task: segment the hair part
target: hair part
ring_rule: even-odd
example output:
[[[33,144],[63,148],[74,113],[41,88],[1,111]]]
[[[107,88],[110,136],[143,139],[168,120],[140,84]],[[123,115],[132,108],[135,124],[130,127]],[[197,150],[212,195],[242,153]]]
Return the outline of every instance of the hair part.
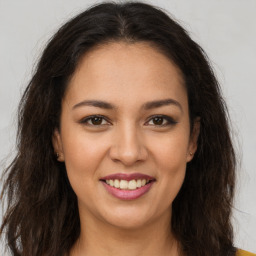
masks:
[[[53,131],[60,126],[61,103],[68,84],[77,67],[81,58],[89,51],[98,46],[111,42],[124,41],[128,43],[146,42],[157,48],[179,68],[183,76],[188,95],[191,126],[196,118],[200,117],[200,131],[197,151],[193,159],[187,166],[187,172],[183,186],[173,203],[172,231],[180,243],[185,256],[234,255],[232,226],[230,220],[234,192],[236,159],[230,136],[228,113],[217,81],[204,51],[189,36],[183,28],[160,9],[146,4],[137,2],[115,3],[110,2],[96,5],[83,12],[62,26],[49,42],[43,53],[36,70],[24,93],[19,105],[17,155],[5,172],[7,178],[4,184],[2,195],[6,195],[8,204],[0,231],[1,235],[5,234],[10,250],[14,256],[29,255],[48,256],[53,255],[59,256],[68,253],[80,235],[80,223],[76,196],[69,183],[64,164],[56,161],[52,144]]]

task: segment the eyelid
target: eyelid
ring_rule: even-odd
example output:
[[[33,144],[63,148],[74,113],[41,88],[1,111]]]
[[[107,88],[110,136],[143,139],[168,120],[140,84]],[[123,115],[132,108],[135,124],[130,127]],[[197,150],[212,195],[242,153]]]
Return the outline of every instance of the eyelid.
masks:
[[[157,114],[149,117],[147,123],[146,121],[146,125],[150,125],[148,123],[154,118],[159,117],[164,119],[167,120],[167,124],[159,125],[154,125],[154,124],[151,126],[162,127],[169,126],[177,124],[178,122],[174,120],[175,119],[171,117],[166,115]]]
[[[86,116],[86,117],[81,119],[79,122],[80,123],[84,125],[92,126],[93,127],[97,127],[98,125],[98,127],[107,125],[111,124],[111,123],[106,116],[101,115],[97,114],[95,115]],[[109,124],[103,124],[97,125],[89,124],[88,121],[96,117],[97,117],[101,118],[107,122]]]
[[[145,124],[147,125],[145,126],[151,126],[162,127],[174,125],[178,123],[178,122],[174,120],[175,119],[169,116],[160,114],[156,114],[149,117]],[[84,125],[86,125],[94,127],[99,127],[103,126],[110,125],[112,124],[106,116],[98,114],[94,114],[96,115],[85,116],[87,117],[81,119],[79,122],[80,123]],[[160,125],[148,124],[153,118],[157,118],[155,117],[159,117],[164,119],[168,122],[165,124]],[[89,124],[88,121],[96,117],[97,117],[101,118],[107,122],[107,124],[101,124],[97,125]]]

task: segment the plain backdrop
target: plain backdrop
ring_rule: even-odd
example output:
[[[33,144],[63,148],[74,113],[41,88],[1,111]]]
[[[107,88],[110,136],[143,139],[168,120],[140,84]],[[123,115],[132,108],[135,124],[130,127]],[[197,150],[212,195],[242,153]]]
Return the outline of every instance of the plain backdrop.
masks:
[[[147,2],[159,6],[165,9],[181,23],[188,31],[193,39],[202,46],[210,58],[215,71],[219,79],[230,113],[233,124],[233,133],[235,144],[241,160],[241,166],[238,170],[238,181],[234,211],[235,245],[246,250],[256,253],[256,173],[255,169],[256,163],[256,97],[256,14],[256,0],[152,0]],[[1,164],[0,175],[3,171],[3,166],[9,162],[15,151],[16,113],[18,103],[22,93],[31,76],[34,67],[46,43],[60,25],[89,6],[101,1],[83,0],[46,0],[42,1],[36,0],[0,0],[0,156]],[[3,250],[0,246],[0,255]]]

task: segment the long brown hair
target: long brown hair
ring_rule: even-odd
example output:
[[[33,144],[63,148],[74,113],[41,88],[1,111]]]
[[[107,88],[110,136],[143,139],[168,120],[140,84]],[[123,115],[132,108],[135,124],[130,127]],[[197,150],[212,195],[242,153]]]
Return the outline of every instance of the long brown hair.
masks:
[[[80,235],[80,224],[76,196],[69,183],[66,173],[65,165],[56,161],[51,139],[54,129],[59,126],[61,103],[66,87],[82,56],[96,46],[112,41],[138,42],[143,41],[150,43],[173,61],[182,72],[188,93],[191,129],[196,117],[200,117],[201,127],[197,151],[193,159],[188,165],[184,183],[173,204],[172,231],[181,244],[184,254],[188,256],[221,256],[234,255],[232,226],[230,220],[234,190],[235,170],[236,160],[230,136],[228,113],[217,81],[205,53],[180,25],[161,10],[146,4],[137,2],[115,3],[110,2],[93,6],[68,22],[56,33],[45,48],[34,75],[28,85],[20,102],[17,141],[17,155],[5,171],[5,181],[2,194],[6,196],[8,204],[3,220],[0,232],[6,235],[7,245],[13,255],[58,256],[68,253]]]

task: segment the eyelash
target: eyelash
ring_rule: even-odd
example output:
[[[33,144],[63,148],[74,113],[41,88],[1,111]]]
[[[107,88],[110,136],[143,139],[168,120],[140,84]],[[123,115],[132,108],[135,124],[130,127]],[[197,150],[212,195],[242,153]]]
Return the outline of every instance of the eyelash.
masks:
[[[174,125],[177,123],[172,117],[164,115],[153,115],[155,116],[151,116],[148,120],[147,123],[155,118],[163,118],[163,120],[166,120],[166,123],[161,125],[153,125],[155,126],[164,127]]]
[[[93,116],[89,116],[81,120],[80,123],[85,124],[83,125],[94,126],[97,127],[95,126],[109,125],[109,123],[111,124],[105,116],[99,115],[91,115]],[[108,122],[108,124],[102,124],[98,125],[90,124],[87,122],[90,121],[94,118],[102,118],[102,120],[104,120]]]
[[[93,116],[89,116],[81,120],[80,123],[85,125],[97,127],[98,125],[99,127],[105,125],[103,126],[111,124],[105,116],[99,115],[91,115]],[[174,119],[168,116],[164,115],[153,115],[155,116],[151,116],[146,123],[147,126],[150,126],[149,122],[153,120],[155,118],[162,118],[167,122],[164,124],[157,125],[153,124],[153,126],[160,127],[164,127],[174,125],[177,123]],[[97,125],[90,123],[87,122],[92,121],[93,118],[100,118],[105,121],[109,123],[105,124],[101,124]]]

